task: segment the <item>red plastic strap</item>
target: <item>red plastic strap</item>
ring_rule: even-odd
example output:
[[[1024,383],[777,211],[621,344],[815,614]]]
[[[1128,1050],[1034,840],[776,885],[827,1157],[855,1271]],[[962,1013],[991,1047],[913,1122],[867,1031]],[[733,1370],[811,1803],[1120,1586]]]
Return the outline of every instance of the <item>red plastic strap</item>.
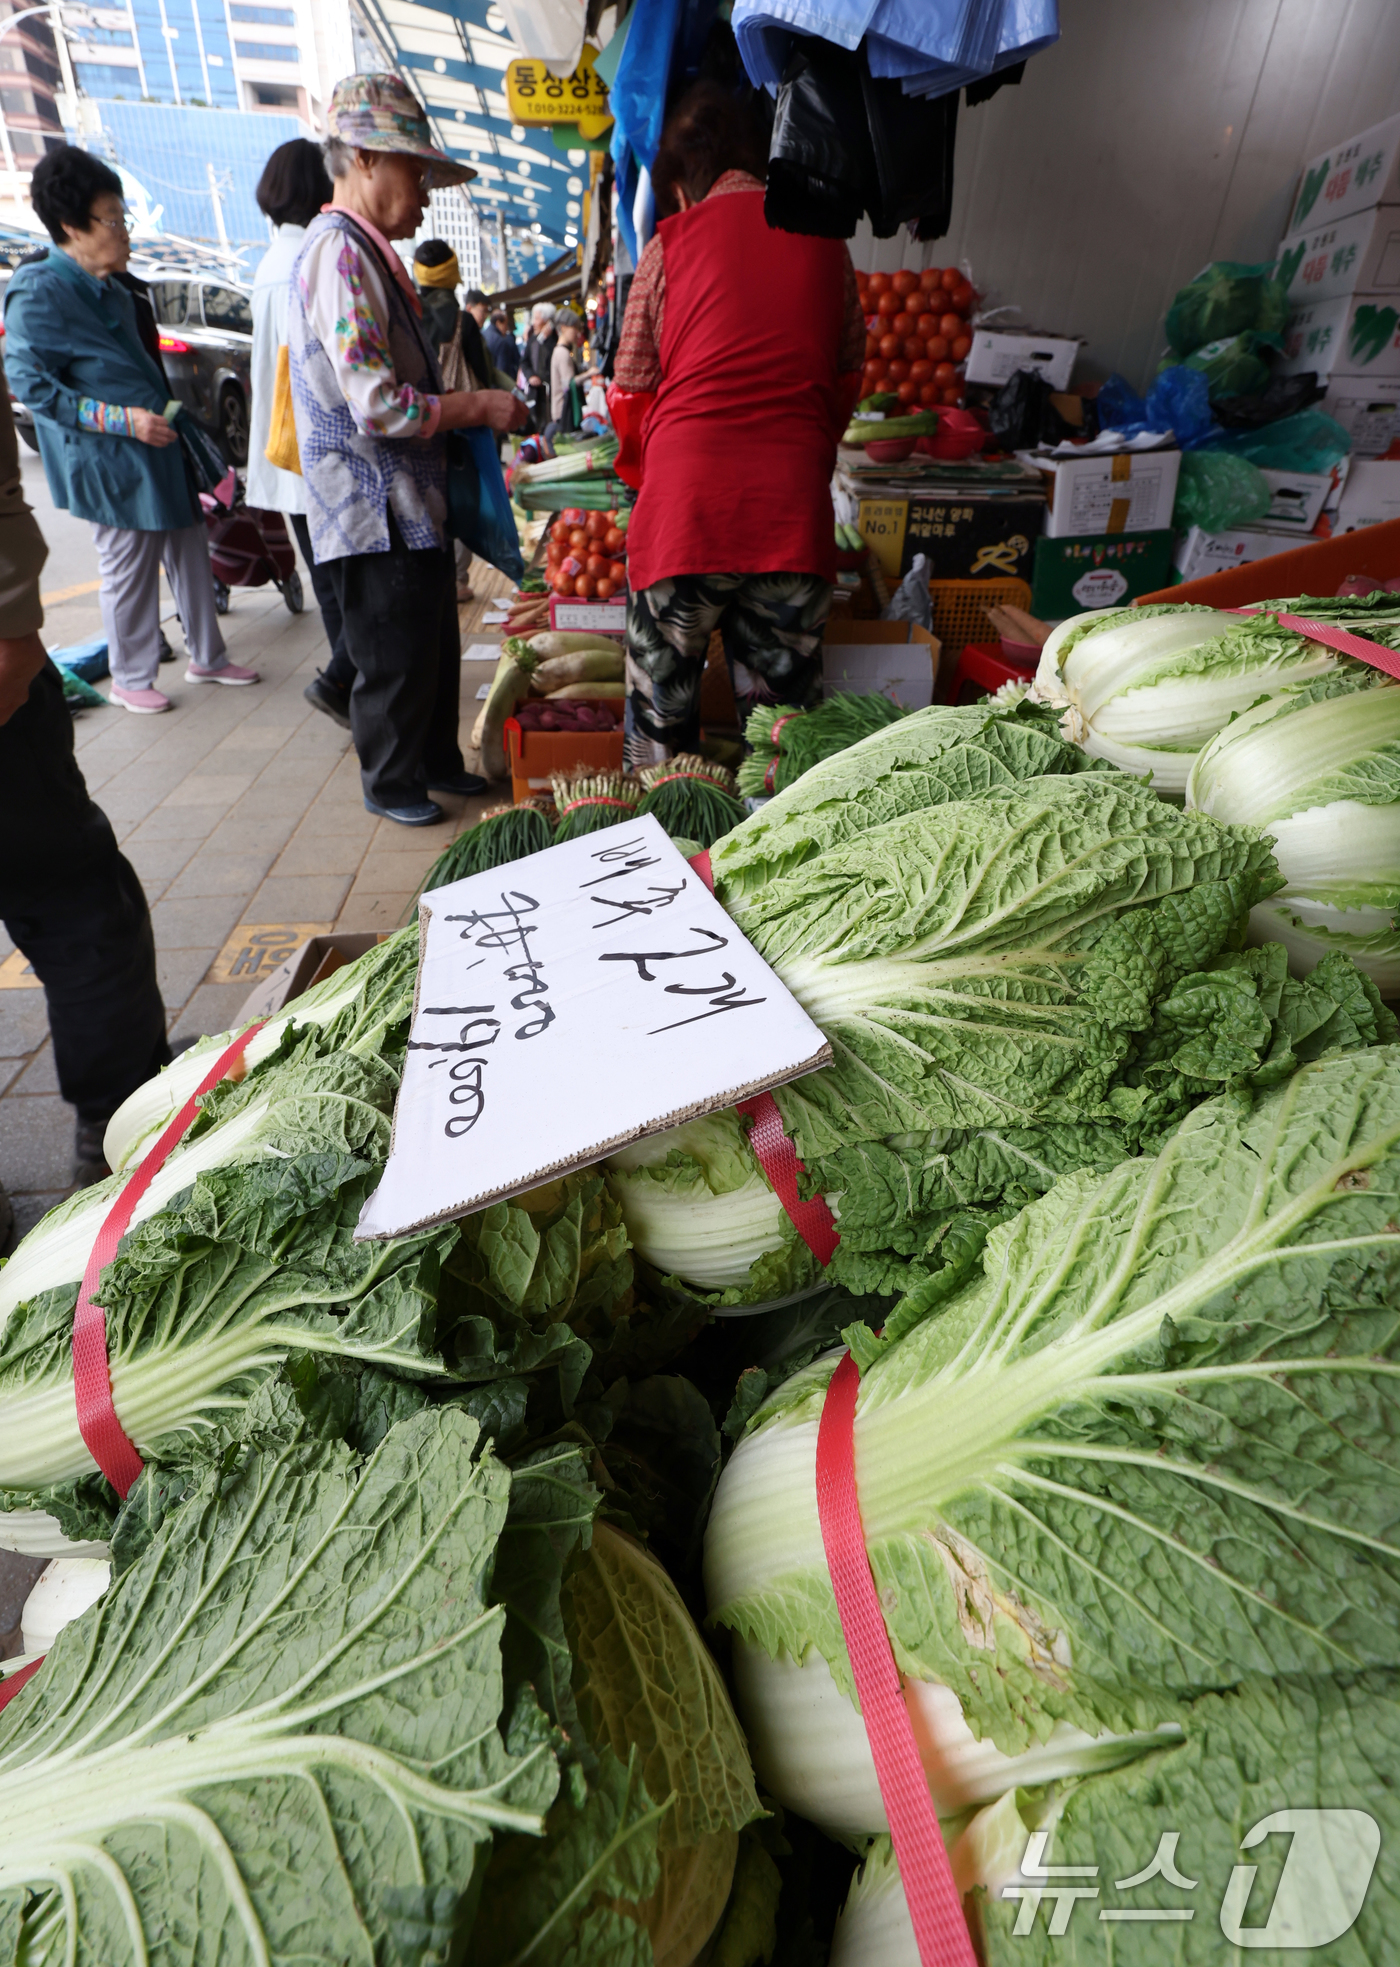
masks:
[[[682,781],[703,781],[718,786],[721,790],[725,789],[712,774],[698,771],[690,771],[669,774],[650,782],[647,790],[653,790],[666,783]]]
[[[39,1670],[43,1663],[46,1655],[41,1655],[0,1682],[0,1710],[2,1710]]]
[[[763,785],[765,793],[772,793],[774,786],[777,765],[779,760],[776,754],[765,770]]]
[[[560,810],[560,818],[573,811],[587,807],[604,805],[620,807],[630,811],[636,811],[635,803],[610,796],[589,796],[569,803]]]
[[[200,1099],[225,1077],[265,1021],[261,1020],[247,1028],[222,1052],[196,1090],[175,1115],[115,1199],[99,1231],[85,1269],[74,1316],[72,1345],[75,1399],[80,1433],[102,1472],[124,1499],[145,1465],[122,1426],[113,1404],[104,1310],[92,1301],[103,1270],[113,1259],[139,1201],[195,1117]]]
[[[749,1100],[737,1103],[736,1110],[753,1120],[748,1141],[770,1183],[802,1239],[823,1266],[829,1264],[840,1239],[830,1209],[821,1194],[806,1201],[799,1196],[797,1174],[805,1171],[790,1138],[786,1135],[779,1110],[771,1092],[766,1091]]]
[[[820,1419],[816,1463],[817,1502],[826,1558],[922,1967],[976,1967],[975,1955],[911,1725],[866,1550],[854,1472],[854,1421],[860,1376],[850,1352],[845,1353],[829,1384]]]
[[[1357,635],[1340,626],[1269,609],[1249,608],[1222,610],[1232,615],[1245,616],[1265,613],[1274,615],[1280,626],[1373,666],[1396,680],[1400,680],[1400,652]]]
[[[824,1266],[829,1264],[840,1239],[824,1196],[803,1200],[798,1193],[797,1174],[806,1171],[785,1131],[776,1102],[768,1091],[748,1101],[738,1103],[735,1110],[753,1120],[748,1142],[780,1201],[808,1247]],[[688,862],[711,893],[715,892],[709,850],[703,850]]]

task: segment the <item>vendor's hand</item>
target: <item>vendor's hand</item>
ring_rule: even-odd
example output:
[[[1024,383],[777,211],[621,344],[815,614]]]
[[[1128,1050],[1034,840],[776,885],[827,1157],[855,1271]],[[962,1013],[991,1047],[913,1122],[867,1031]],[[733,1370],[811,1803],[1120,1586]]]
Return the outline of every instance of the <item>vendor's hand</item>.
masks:
[[[32,682],[47,660],[45,648],[37,631],[25,636],[12,638],[0,637],[0,727],[27,702]]]
[[[143,408],[132,408],[129,413],[132,435],[142,442],[157,448],[163,447],[179,442],[178,434],[162,414]]]
[[[498,390],[448,392],[442,396],[438,429],[443,430],[472,427],[485,427],[501,433],[517,430],[522,427],[528,416],[527,407],[509,392]]]

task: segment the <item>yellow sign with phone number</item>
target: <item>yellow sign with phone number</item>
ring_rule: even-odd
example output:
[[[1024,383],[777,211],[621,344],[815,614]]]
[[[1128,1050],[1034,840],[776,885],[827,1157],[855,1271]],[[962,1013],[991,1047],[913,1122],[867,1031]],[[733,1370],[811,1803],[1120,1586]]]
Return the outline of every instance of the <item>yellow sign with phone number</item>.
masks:
[[[565,79],[551,74],[542,61],[526,58],[509,61],[505,71],[506,95],[512,119],[521,124],[577,123],[582,138],[600,137],[613,123],[606,85],[594,70],[598,50],[585,45],[577,68]]]

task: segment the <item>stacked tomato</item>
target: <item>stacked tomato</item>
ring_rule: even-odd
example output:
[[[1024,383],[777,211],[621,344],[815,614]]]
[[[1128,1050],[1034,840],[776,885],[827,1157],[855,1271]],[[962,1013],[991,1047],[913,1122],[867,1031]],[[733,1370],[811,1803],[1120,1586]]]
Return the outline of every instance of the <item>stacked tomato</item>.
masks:
[[[606,600],[624,592],[626,584],[625,556],[626,548],[625,532],[617,525],[617,513],[573,508],[564,510],[551,525],[547,548],[547,579],[554,594],[561,596]]]
[[[861,303],[867,324],[862,394],[886,390],[896,392],[903,404],[918,407],[958,404],[963,399],[959,370],[972,345],[969,318],[976,299],[974,289],[959,268],[927,268],[920,274],[906,268],[894,273],[857,273]]]

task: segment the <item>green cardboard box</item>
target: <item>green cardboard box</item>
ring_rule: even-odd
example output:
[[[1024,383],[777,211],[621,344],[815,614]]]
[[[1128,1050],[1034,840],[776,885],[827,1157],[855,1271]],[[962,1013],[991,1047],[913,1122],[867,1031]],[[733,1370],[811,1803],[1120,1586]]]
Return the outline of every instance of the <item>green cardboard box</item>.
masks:
[[[1043,620],[1054,622],[1081,612],[1130,602],[1136,597],[1165,587],[1171,579],[1173,534],[1169,528],[1140,533],[1057,538],[1041,537],[1035,543],[1031,612]]]

